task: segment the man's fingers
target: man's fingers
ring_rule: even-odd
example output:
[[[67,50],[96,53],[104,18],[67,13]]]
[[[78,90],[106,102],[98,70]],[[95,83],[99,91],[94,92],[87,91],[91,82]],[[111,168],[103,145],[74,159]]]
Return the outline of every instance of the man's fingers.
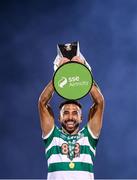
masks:
[[[65,63],[71,61],[67,58],[65,57],[61,58],[60,59],[59,66],[60,66]]]
[[[73,61],[78,62],[84,64],[83,58],[82,60],[79,56],[75,56],[70,60]]]
[[[76,62],[80,62],[78,63],[84,64],[84,60],[82,59],[78,56],[74,56],[71,60],[71,61]],[[66,58],[67,57],[63,57],[59,59],[61,60],[60,61],[58,65],[58,66],[62,66],[61,65],[66,63],[70,61],[70,59]]]

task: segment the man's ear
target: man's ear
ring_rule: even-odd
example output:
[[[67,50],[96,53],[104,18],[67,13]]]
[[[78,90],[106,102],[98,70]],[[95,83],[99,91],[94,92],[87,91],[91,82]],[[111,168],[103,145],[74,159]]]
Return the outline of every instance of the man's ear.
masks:
[[[81,123],[83,118],[81,114],[80,124]]]

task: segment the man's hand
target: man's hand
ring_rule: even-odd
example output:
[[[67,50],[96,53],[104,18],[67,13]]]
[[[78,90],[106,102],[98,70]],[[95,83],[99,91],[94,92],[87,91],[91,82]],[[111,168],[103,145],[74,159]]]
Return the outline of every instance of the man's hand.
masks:
[[[78,56],[74,56],[71,60],[71,61],[78,62],[82,64],[84,64],[84,60],[82,59]]]
[[[80,62],[78,63],[84,64],[84,60],[82,59],[78,56],[74,56],[71,60],[65,57],[61,58],[60,59],[59,66],[61,66],[61,65],[71,61],[76,62]]]
[[[58,65],[60,68],[61,65],[66,63],[70,61],[71,60],[65,57],[62,58],[60,58],[60,61]]]
[[[78,56],[74,56],[71,60],[65,57],[60,58],[59,65],[58,63],[58,68],[62,65],[68,62],[72,62],[70,61],[74,62],[77,62],[83,64],[84,64],[84,60],[82,59]]]

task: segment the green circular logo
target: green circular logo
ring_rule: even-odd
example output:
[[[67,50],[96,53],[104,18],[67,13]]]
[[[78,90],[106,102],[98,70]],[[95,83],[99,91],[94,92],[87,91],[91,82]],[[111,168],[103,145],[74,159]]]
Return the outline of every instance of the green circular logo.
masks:
[[[59,67],[55,73],[53,79],[53,83],[55,91],[62,97],[66,99],[72,100],[76,100],[81,98],[85,96],[90,90],[92,86],[93,82],[93,78],[91,73],[89,69],[84,65],[80,63],[76,62],[68,62]]]

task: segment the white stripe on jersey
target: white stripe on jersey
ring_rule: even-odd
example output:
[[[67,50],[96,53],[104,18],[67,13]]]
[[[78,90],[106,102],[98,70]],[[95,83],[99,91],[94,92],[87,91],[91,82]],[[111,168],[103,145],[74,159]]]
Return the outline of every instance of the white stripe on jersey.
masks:
[[[48,173],[48,179],[46,180],[94,180],[94,175],[95,174],[84,171],[54,171],[56,172]]]
[[[48,167],[49,165],[49,164],[53,163],[64,162],[71,162],[69,158],[68,159],[67,155],[53,154],[53,156],[52,154],[48,160]],[[93,165],[93,162],[90,155],[88,154],[80,154],[80,157],[77,157],[73,158],[73,162],[80,162],[89,163]]]
[[[47,147],[46,152],[47,154],[47,151],[53,147],[54,146],[62,146],[63,143],[67,143],[67,141],[65,141],[61,138],[57,137],[53,137],[53,139],[49,146]]]

